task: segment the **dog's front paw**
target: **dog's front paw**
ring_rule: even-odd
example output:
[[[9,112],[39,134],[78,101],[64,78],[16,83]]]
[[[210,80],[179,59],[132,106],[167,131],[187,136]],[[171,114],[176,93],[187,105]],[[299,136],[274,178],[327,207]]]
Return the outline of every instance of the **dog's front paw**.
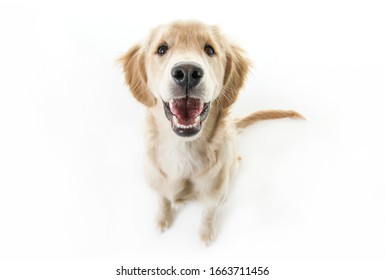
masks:
[[[204,224],[206,225],[202,225],[200,231],[200,238],[203,244],[206,246],[210,245],[213,240],[214,240],[215,234],[214,228],[212,225]]]
[[[171,213],[162,213],[158,215],[156,219],[156,225],[160,232],[163,232],[171,225],[172,219]]]

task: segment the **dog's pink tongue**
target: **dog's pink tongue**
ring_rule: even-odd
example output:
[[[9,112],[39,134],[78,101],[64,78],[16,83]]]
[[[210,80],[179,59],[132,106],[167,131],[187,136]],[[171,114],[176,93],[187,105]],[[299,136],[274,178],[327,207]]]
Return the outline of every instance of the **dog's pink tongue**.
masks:
[[[185,97],[183,98],[176,98],[170,101],[170,109],[173,115],[177,117],[179,124],[187,125],[191,125],[194,124],[194,121],[198,115],[202,112],[203,108],[203,104],[201,102],[198,98]]]

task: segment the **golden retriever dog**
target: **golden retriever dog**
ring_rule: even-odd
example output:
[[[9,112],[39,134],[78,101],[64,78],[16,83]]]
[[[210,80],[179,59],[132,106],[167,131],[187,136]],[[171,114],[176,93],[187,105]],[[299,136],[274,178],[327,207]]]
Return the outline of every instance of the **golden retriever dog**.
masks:
[[[162,231],[169,227],[173,218],[173,206],[180,204],[189,199],[199,199],[204,205],[200,229],[200,238],[207,246],[215,237],[214,222],[218,208],[227,196],[229,184],[237,169],[239,159],[235,147],[237,131],[259,120],[289,117],[302,118],[299,114],[293,111],[262,111],[253,113],[243,118],[233,120],[229,113],[229,109],[236,99],[248,73],[250,63],[240,48],[226,39],[216,27],[193,21],[178,21],[170,24],[162,25],[154,29],[145,41],[132,47],[120,60],[122,64],[126,82],[133,96],[146,107],[147,121],[145,178],[148,185],[159,194],[159,210],[156,221],[158,227]]]

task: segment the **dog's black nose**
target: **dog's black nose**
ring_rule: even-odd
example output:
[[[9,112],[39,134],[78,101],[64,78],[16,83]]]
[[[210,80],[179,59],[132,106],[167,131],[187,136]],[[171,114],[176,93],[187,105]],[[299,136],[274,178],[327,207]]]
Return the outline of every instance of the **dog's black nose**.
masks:
[[[177,84],[182,87],[186,87],[190,89],[198,85],[204,74],[203,69],[198,66],[199,65],[188,63],[190,64],[181,63],[180,64],[176,64],[171,70],[171,74],[173,78],[176,83]]]

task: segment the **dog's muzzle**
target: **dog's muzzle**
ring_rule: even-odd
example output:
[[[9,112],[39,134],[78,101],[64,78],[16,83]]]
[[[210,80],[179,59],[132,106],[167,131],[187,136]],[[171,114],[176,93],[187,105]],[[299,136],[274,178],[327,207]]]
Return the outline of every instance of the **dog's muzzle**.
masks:
[[[171,71],[172,80],[175,82],[177,90],[177,96],[176,96],[167,102],[163,101],[165,114],[168,119],[171,123],[172,130],[179,136],[186,137],[194,136],[201,130],[203,121],[207,118],[210,105],[209,101],[206,103],[202,101],[200,94],[201,88],[200,84],[204,75],[204,71],[198,64],[191,62],[183,62],[175,64]]]

